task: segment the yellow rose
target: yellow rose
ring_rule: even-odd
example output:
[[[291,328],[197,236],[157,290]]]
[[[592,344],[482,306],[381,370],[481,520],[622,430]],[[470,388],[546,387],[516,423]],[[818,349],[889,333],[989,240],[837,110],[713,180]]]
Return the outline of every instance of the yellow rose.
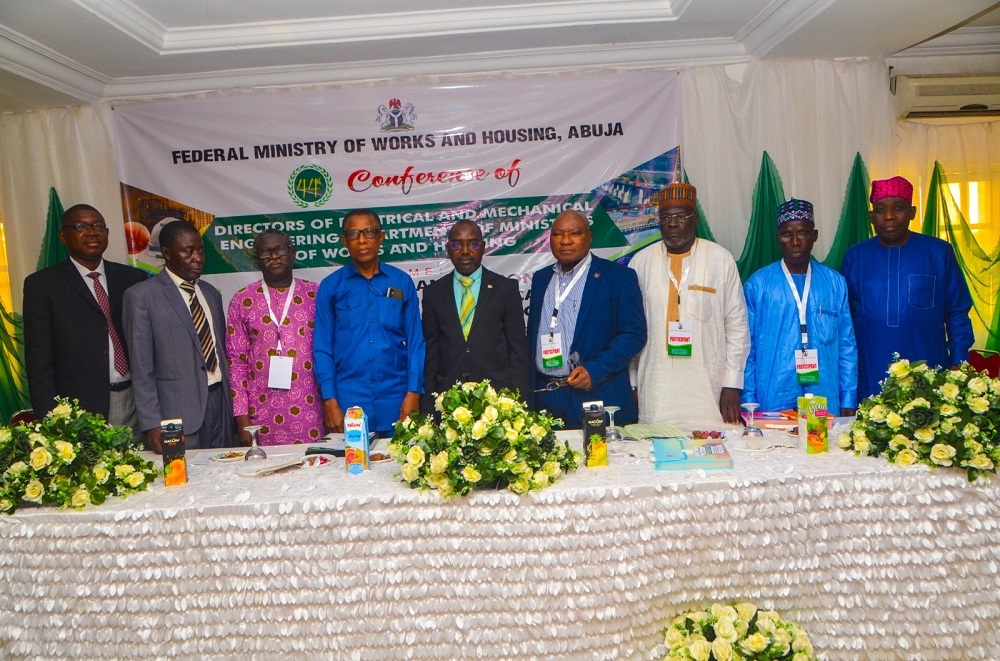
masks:
[[[952,466],[952,458],[955,456],[956,452],[955,448],[949,445],[943,444],[936,444],[931,448],[930,457],[935,464],[943,466]]]
[[[497,399],[498,395],[496,391],[492,385],[487,385],[484,395],[486,400],[494,403]]]
[[[23,495],[24,500],[37,503],[41,503],[45,490],[43,484],[37,480],[32,480],[25,486],[24,497]]]
[[[944,416],[951,416],[955,415],[959,412],[958,408],[951,404],[946,403],[939,406],[939,412]]]
[[[549,483],[549,475],[539,470],[534,472],[531,477],[531,481],[533,485],[539,488],[545,488]]]
[[[863,455],[867,455],[871,447],[871,441],[865,437],[860,438],[862,439],[855,439],[854,447],[855,451]]]
[[[769,639],[758,631],[745,639],[740,644],[745,651],[755,654],[762,652],[769,646]]]
[[[411,447],[407,453],[407,462],[417,468],[424,464],[425,458],[425,454],[421,447],[416,445]]]
[[[962,430],[962,434],[966,439],[971,438],[977,435],[980,431],[978,427],[972,423],[968,423]]]
[[[454,493],[454,489],[450,482],[445,479],[438,484],[437,489],[443,498],[447,498],[451,497]]]
[[[791,661],[813,661],[813,660],[810,654],[802,653],[795,653],[793,656]]]
[[[917,407],[930,407],[929,402],[925,399],[921,397],[918,397],[907,404],[902,408],[901,413],[903,414],[907,413],[913,409]]]
[[[28,437],[31,444],[33,446],[45,445],[46,441],[46,437],[42,434],[35,432],[31,432]]]
[[[480,419],[473,424],[471,432],[472,438],[478,440],[486,436],[489,428],[487,423],[484,420]]]
[[[0,500],[0,512],[6,513],[13,510],[14,506],[14,502],[8,499]]]
[[[531,469],[526,462],[522,460],[513,466],[511,469],[515,474],[522,475],[530,473]]]
[[[738,637],[733,621],[735,618],[718,619],[714,627],[717,638],[728,644],[735,643]]]
[[[481,417],[486,423],[491,425],[495,423],[499,416],[499,412],[494,406],[490,405],[485,408]]]
[[[525,479],[521,478],[514,482],[509,484],[509,489],[513,492],[517,494],[523,494],[527,492],[530,487],[529,483]]]
[[[547,432],[545,428],[540,425],[536,424],[532,424],[529,430],[532,437],[536,442],[542,440]]]
[[[984,454],[975,454],[969,462],[969,465],[974,468],[981,470],[990,470],[994,468],[994,464],[988,456]]]
[[[709,661],[712,650],[712,645],[706,641],[708,640],[696,640],[688,648],[692,661]]]
[[[32,451],[31,450],[29,461],[32,468],[37,471],[51,463],[52,459],[51,453],[44,446],[35,447]]]
[[[989,401],[984,397],[971,397],[967,399],[967,404],[970,410],[971,410],[975,413],[980,414],[985,413],[989,408]]]
[[[900,415],[893,411],[890,411],[886,417],[886,423],[892,430],[897,430],[901,427],[903,423],[903,419]]]
[[[92,471],[96,479],[99,484],[105,484],[108,480],[111,474],[103,464],[98,464],[93,467]]]
[[[449,426],[445,426],[445,437],[448,443],[455,443],[459,436],[458,432],[453,428]]]
[[[523,416],[514,420],[513,427],[517,432],[521,431],[526,423]]]
[[[136,470],[129,464],[120,464],[115,467],[115,473],[116,477],[120,479],[125,477]]]
[[[945,434],[949,434],[954,430],[954,426],[950,419],[946,419],[941,422],[939,429],[940,429],[941,433]]]
[[[783,628],[777,628],[774,632],[774,642],[782,649],[781,656],[784,656],[789,650],[792,639],[788,632]]]
[[[962,383],[966,381],[968,377],[968,375],[961,371],[953,370],[946,370],[945,374],[948,379],[955,382]]]
[[[416,480],[419,474],[418,467],[410,463],[404,463],[401,468],[401,474],[404,480],[408,482],[412,482]]]
[[[431,440],[434,436],[434,428],[430,425],[425,423],[418,429],[417,436],[425,440]]]
[[[753,616],[757,611],[756,605],[751,602],[739,602],[734,605],[734,607],[738,614],[740,619],[747,622],[751,620]]]
[[[444,393],[442,393],[437,395],[435,399],[434,406],[436,411],[443,412],[444,410],[444,402],[443,404],[444,397]]]
[[[478,482],[482,477],[479,471],[472,466],[468,465],[463,468],[462,473],[463,477],[468,481],[474,483]]]
[[[792,647],[793,651],[806,654],[810,654],[814,651],[811,642],[808,637],[808,635],[803,632],[795,636],[792,642]]]
[[[935,432],[929,428],[923,427],[915,430],[914,433],[914,437],[921,442],[928,443],[934,440],[935,436]]]
[[[145,478],[144,474],[138,471],[135,471],[127,476],[125,479],[126,484],[133,488],[137,488],[144,482]]]
[[[900,379],[897,382],[898,385],[905,390],[911,389],[914,385],[914,377],[911,375]]]
[[[503,456],[503,460],[507,462],[513,462],[517,457],[517,450],[514,448],[509,449]]]
[[[513,409],[516,403],[513,399],[509,397],[504,396],[499,399],[498,403],[500,410],[504,413],[510,413]]]
[[[26,470],[27,470],[28,466],[22,461],[18,461],[11,465],[4,474],[16,475]]]
[[[80,488],[72,495],[71,503],[72,507],[80,509],[91,503],[91,498],[89,493],[86,489]]]
[[[447,451],[441,451],[433,456],[430,463],[431,473],[434,474],[443,474],[447,468],[449,463],[449,459]]]
[[[967,386],[971,392],[977,395],[985,394],[988,390],[988,384],[982,377],[973,377],[968,381]]]
[[[55,419],[68,417],[71,414],[72,410],[71,406],[66,402],[61,402],[48,413],[46,417],[50,417]]]
[[[76,454],[72,444],[64,441],[54,441],[53,445],[60,459],[65,463],[71,462],[75,459]]]
[[[683,644],[687,637],[685,633],[672,626],[665,631],[665,641],[668,646],[672,648]]]
[[[467,425],[472,419],[472,413],[468,408],[464,407],[459,407],[454,410],[453,415],[454,419],[462,425]]]
[[[889,366],[889,374],[894,377],[899,378],[905,377],[906,375],[910,373],[910,365],[908,359],[902,359]]]
[[[960,389],[956,384],[948,382],[942,385],[939,389],[940,394],[947,400],[953,401],[960,395]]]
[[[871,408],[867,416],[873,421],[878,423],[885,422],[886,416],[886,408],[879,404],[877,404]]]
[[[560,474],[561,468],[558,462],[554,461],[549,461],[544,463],[541,469],[543,472],[547,474],[550,478],[554,478]]]
[[[852,445],[852,438],[850,434],[846,432],[842,432],[838,437],[838,447],[842,449],[849,449]]]
[[[507,427],[504,436],[507,441],[512,443],[517,440],[518,436],[518,432],[511,427]]]
[[[896,434],[889,442],[889,447],[895,450],[899,450],[910,447],[911,443],[910,439],[901,434]]]
[[[5,443],[11,439],[11,433],[9,429],[5,427],[0,428],[0,444]]]
[[[734,661],[735,655],[731,644],[720,638],[716,638],[711,647],[712,653],[716,661]]]

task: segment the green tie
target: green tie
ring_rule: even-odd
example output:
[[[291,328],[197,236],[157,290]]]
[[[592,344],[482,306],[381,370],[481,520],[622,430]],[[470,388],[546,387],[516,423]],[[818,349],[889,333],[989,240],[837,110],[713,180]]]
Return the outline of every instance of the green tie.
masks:
[[[471,328],[476,302],[471,290],[474,281],[471,277],[461,276],[459,281],[463,288],[460,310],[460,321],[464,337],[468,339]]]

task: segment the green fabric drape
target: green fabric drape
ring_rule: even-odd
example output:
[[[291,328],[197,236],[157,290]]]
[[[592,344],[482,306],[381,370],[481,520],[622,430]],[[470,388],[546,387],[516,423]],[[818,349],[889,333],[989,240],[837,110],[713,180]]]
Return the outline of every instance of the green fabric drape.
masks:
[[[59,240],[58,233],[61,228],[61,220],[64,210],[54,186],[49,192],[49,200],[48,213],[45,232],[36,267],[36,271],[40,270],[64,261],[68,256],[68,252],[64,244]]]
[[[781,178],[769,154],[765,151],[762,157],[760,172],[754,189],[752,211],[745,245],[737,264],[741,279],[744,283],[757,270],[780,259],[781,253],[777,237],[776,224],[777,209],[785,200]]]
[[[967,221],[954,199],[948,186],[948,182],[940,163],[935,162],[933,174],[928,189],[928,197],[921,233],[933,236],[945,236],[954,249],[968,285],[973,302],[971,316],[976,337],[975,347],[996,351],[1000,349],[1000,290],[1000,244],[988,253],[980,246]]]
[[[870,222],[868,200],[871,181],[859,151],[855,157],[847,185],[844,201],[835,237],[831,248],[823,264],[839,272],[844,256],[849,248],[873,236],[873,229]]]
[[[0,375],[0,422],[6,423],[15,412],[30,407],[24,368],[23,321],[21,314],[8,312],[0,303]]]

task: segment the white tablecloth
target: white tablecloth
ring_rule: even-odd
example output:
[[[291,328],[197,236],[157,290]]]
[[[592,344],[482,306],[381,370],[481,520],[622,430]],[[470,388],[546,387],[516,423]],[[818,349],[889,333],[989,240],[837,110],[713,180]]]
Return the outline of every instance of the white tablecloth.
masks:
[[[802,623],[825,659],[996,659],[1000,653],[1000,486],[968,485],[962,472],[895,468],[877,459],[857,459],[835,449],[828,455],[807,457],[794,450],[734,451],[736,469],[723,472],[655,472],[648,461],[620,459],[606,469],[583,469],[545,490],[521,498],[507,491],[486,491],[445,504],[436,493],[413,491],[393,479],[395,463],[379,464],[364,476],[349,476],[337,465],[252,479],[236,476],[236,466],[192,458],[187,486],[167,488],[159,481],[146,493],[77,512],[38,508],[0,518],[0,656],[12,658],[69,657],[202,657],[214,655],[419,659],[542,657],[585,659],[654,658],[662,652],[660,631],[676,613],[717,601],[749,599]],[[300,448],[268,448],[269,453],[302,452]]]

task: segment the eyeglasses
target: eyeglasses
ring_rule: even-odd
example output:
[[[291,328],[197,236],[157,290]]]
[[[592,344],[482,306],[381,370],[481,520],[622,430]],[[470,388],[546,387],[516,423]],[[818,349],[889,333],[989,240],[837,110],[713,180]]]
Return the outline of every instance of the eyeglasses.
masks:
[[[382,230],[377,228],[366,228],[364,229],[359,229],[343,230],[343,236],[349,240],[356,240],[363,234],[366,239],[373,240],[377,239],[381,234]]]
[[[789,233],[779,233],[778,236],[779,241],[787,243],[795,239],[801,242],[806,242],[811,239],[813,235],[813,231],[799,231],[801,232]]]
[[[567,377],[551,379],[543,388],[533,390],[533,392],[550,392],[569,385]],[[568,366],[571,371],[575,369],[580,363],[580,358],[578,352],[574,351],[569,355]]]
[[[286,246],[279,246],[271,249],[263,249],[256,252],[257,257],[263,260],[274,259],[286,256],[290,249]]]
[[[100,233],[107,233],[109,230],[108,226],[104,223],[99,222],[91,224],[79,222],[79,223],[62,225],[62,229],[67,230],[72,230],[78,233],[82,234],[89,231]]]
[[[695,212],[690,211],[680,214],[663,214],[659,215],[659,222],[662,224],[669,222],[683,222],[689,220],[697,215]]]
[[[463,241],[453,240],[448,242],[448,246],[451,250],[458,251],[466,247],[474,251],[479,250],[483,244],[483,240],[475,240]]]

